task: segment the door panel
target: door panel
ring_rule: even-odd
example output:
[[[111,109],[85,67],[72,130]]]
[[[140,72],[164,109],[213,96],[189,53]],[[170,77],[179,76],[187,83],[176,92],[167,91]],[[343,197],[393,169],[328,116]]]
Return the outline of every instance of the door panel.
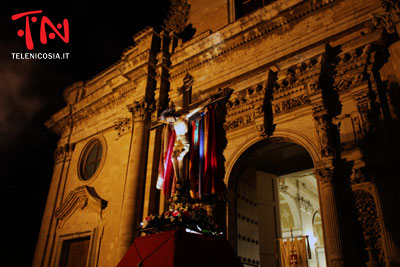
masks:
[[[260,261],[259,242],[258,231],[259,233],[259,227],[257,205],[257,198],[256,175],[255,169],[246,169],[241,174],[238,181],[236,202],[237,208],[237,248],[238,256],[241,260],[244,266],[258,266]]]
[[[83,238],[79,238],[70,240],[66,240],[63,242],[60,260],[59,267],[87,267],[87,262],[90,243],[90,237],[85,237]]]
[[[259,222],[259,230],[260,250],[261,266],[278,266],[278,262],[276,258],[276,240],[279,236],[279,204],[279,200],[277,197],[276,175],[258,171],[256,172],[257,188],[257,202]]]

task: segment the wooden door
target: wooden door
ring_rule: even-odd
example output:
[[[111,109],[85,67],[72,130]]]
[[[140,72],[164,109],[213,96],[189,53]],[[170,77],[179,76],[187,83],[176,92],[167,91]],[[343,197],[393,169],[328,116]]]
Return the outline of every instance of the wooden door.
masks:
[[[259,266],[260,259],[259,242],[259,235],[258,226],[259,228],[257,205],[257,196],[256,173],[255,169],[246,169],[240,174],[237,186],[236,202],[237,210],[237,254],[244,266]]]
[[[255,169],[247,168],[240,174],[237,186],[237,252],[244,266],[267,266],[269,267],[278,266],[278,261],[276,258],[276,240],[280,235],[279,212],[279,201],[277,189],[277,180],[275,175],[258,171]]]
[[[275,175],[258,171],[256,172],[257,190],[257,206],[259,225],[259,242],[261,267],[269,267],[280,266],[276,257],[276,240],[280,235],[279,210],[279,198],[277,188],[277,179]]]
[[[62,267],[86,267],[87,265],[88,255],[90,243],[90,237],[82,237],[84,238],[79,238],[68,240],[66,240],[63,242],[61,254],[59,266]]]

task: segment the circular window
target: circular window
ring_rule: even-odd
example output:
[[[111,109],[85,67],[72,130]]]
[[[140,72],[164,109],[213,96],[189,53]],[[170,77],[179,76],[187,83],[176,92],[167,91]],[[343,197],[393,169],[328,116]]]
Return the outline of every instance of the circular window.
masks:
[[[103,147],[101,141],[97,139],[95,139],[88,144],[85,149],[82,157],[80,163],[80,177],[84,180],[86,181],[90,179],[95,173],[97,169],[98,169],[102,159],[103,149]]]

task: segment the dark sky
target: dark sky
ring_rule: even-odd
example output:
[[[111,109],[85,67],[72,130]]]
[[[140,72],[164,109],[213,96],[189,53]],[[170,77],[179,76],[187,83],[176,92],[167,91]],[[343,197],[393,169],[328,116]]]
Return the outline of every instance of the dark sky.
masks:
[[[1,266],[30,266],[32,259],[53,169],[53,154],[59,137],[49,131],[43,126],[50,116],[65,105],[62,96],[63,89],[76,81],[86,81],[118,60],[124,48],[133,44],[133,35],[147,26],[160,26],[166,16],[169,4],[168,0],[148,0],[143,1],[97,1],[90,4],[79,1],[53,1],[53,4],[29,4],[23,5],[19,1],[15,8],[2,6],[0,12],[0,176],[1,174],[0,191],[2,210],[0,229],[3,243],[6,247],[1,254],[5,259],[0,260]],[[34,10],[42,10],[43,14],[38,14],[38,19],[45,15],[55,24],[61,22],[64,18],[68,19],[70,30],[70,41],[67,45],[57,37],[44,45],[39,42],[39,23],[30,24],[35,47],[32,52],[70,52],[69,60],[13,60],[11,53],[28,53],[24,37],[17,36],[17,30],[26,28],[24,18],[12,22],[11,15]],[[12,260],[13,265],[4,265],[8,260]]]

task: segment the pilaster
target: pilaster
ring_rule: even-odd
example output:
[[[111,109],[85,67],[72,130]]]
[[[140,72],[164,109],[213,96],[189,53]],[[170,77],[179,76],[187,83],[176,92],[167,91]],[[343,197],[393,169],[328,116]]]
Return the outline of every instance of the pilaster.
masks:
[[[151,109],[148,103],[147,103],[144,98],[128,106],[129,111],[132,113],[133,126],[134,130],[133,131],[129,156],[127,174],[125,183],[124,196],[122,206],[117,249],[117,263],[122,258],[132,243],[137,233],[136,229],[137,229],[141,217],[143,204],[143,192],[145,176],[144,177],[146,161],[145,158],[147,144],[146,144],[148,132],[147,125]]]

